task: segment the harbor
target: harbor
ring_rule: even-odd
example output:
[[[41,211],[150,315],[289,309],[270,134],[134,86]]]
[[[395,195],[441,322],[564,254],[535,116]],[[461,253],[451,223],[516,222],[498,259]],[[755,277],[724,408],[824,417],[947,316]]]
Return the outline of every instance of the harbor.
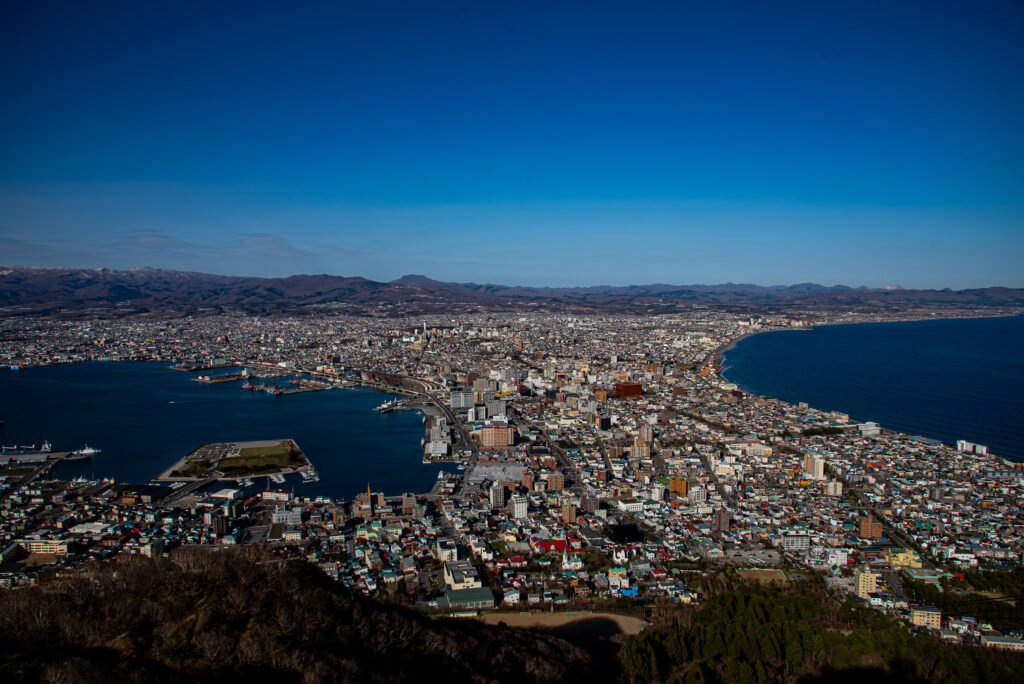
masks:
[[[286,488],[316,496],[350,497],[368,480],[387,493],[426,492],[433,484],[439,467],[421,464],[422,415],[412,411],[397,411],[382,415],[374,409],[386,401],[409,398],[362,387],[343,376],[331,388],[347,391],[318,391],[313,386],[291,385],[294,373],[278,377],[276,385],[289,394],[278,398],[240,389],[244,382],[191,383],[192,374],[171,369],[168,363],[85,363],[48,366],[0,376],[4,380],[3,435],[7,446],[41,446],[40,439],[49,438],[55,451],[70,453],[86,445],[103,449],[101,454],[83,461],[64,459],[54,465],[56,476],[67,478],[103,476],[122,482],[145,483],[203,443],[246,441],[265,435],[285,435],[295,440],[316,470],[316,477],[303,477],[301,470],[285,474],[284,484],[273,483],[260,474],[255,485]],[[247,382],[273,384],[253,377],[264,369],[252,367]],[[30,409],[44,403],[50,408],[46,416]],[[299,379],[323,383],[311,374],[300,374]]]

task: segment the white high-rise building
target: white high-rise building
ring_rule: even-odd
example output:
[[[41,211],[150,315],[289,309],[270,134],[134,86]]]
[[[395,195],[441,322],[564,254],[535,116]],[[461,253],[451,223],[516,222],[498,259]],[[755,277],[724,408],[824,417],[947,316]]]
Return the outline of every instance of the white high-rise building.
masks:
[[[697,486],[690,489],[688,495],[691,504],[701,504],[707,502],[708,497],[706,488],[703,486]]]
[[[528,498],[522,495],[514,495],[511,500],[512,511],[514,519],[522,519],[527,517],[528,507]]]

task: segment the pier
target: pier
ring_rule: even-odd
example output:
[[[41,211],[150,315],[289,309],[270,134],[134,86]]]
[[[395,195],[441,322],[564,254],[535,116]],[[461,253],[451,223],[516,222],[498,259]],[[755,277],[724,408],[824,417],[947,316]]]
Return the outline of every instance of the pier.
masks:
[[[235,373],[237,374],[232,374],[217,376],[202,376],[202,375],[192,379],[193,382],[210,383],[215,383],[235,381],[243,379],[247,376],[241,373]]]

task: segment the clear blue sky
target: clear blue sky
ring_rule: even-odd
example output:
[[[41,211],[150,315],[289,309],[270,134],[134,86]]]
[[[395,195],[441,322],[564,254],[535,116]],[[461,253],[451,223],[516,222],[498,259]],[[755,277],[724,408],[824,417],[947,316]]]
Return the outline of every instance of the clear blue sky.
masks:
[[[747,2],[578,3],[466,2],[237,3],[219,2],[5,2],[0,15],[0,264],[126,268],[137,265],[247,275],[329,273],[389,280],[413,272],[444,280],[550,285],[753,282],[925,287],[1024,286],[1024,6],[1019,2]]]

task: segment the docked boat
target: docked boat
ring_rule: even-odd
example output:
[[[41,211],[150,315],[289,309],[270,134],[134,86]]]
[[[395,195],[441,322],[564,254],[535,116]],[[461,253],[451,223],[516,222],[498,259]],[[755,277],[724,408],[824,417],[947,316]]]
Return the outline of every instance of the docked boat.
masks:
[[[285,484],[285,477],[279,473],[275,473],[269,476],[269,477],[274,483],[279,484]]]
[[[72,452],[63,460],[68,461],[80,461],[89,460],[94,456],[101,453],[101,449],[90,447],[86,444],[84,448]]]

